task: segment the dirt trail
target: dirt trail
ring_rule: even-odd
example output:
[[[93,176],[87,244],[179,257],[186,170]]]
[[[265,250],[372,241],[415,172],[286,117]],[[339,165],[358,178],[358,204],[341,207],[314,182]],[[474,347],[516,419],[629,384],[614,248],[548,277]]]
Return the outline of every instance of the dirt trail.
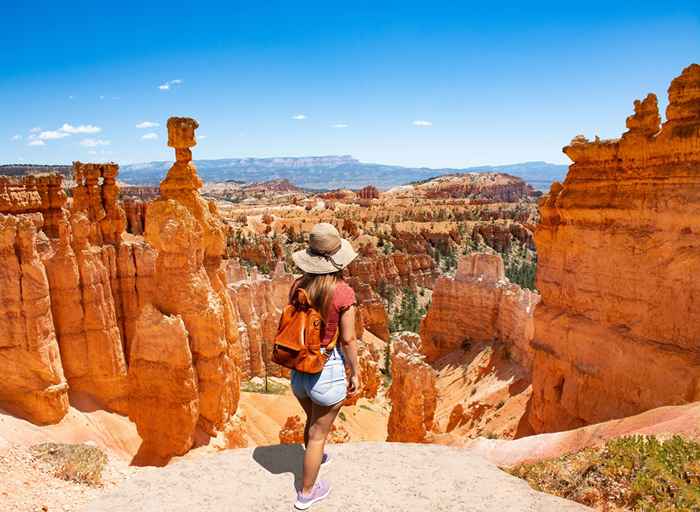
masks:
[[[312,508],[313,512],[347,511],[405,511],[410,510],[474,512],[478,511],[557,512],[590,510],[580,505],[534,491],[525,482],[508,475],[483,459],[466,451],[444,446],[391,443],[352,443],[329,446],[333,459],[329,466],[322,469],[322,476],[331,481],[333,488],[327,501]],[[221,511],[291,511],[295,484],[300,478],[301,447],[297,445],[277,445],[228,451],[208,456],[180,460],[164,468],[146,469],[84,508],[85,512],[132,512],[161,510],[190,512]]]

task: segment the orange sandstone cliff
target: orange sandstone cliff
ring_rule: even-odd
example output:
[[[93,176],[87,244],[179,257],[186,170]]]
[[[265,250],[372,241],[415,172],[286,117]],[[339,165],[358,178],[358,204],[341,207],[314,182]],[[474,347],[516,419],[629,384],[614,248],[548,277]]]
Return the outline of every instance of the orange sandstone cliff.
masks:
[[[628,416],[663,405],[674,405],[700,400],[700,311],[697,306],[700,293],[700,166],[700,66],[694,63],[670,83],[666,122],[661,126],[656,97],[652,94],[634,104],[635,113],[627,119],[627,132],[618,140],[588,140],[579,135],[563,151],[574,161],[563,184],[555,183],[540,205],[542,220],[535,233],[538,256],[537,286],[543,298],[535,313],[533,392],[530,422],[538,432],[557,431]]]
[[[433,291],[431,306],[421,325],[420,337],[404,334],[393,341],[391,364],[392,383],[388,395],[392,404],[388,428],[388,441],[450,443],[455,440],[484,435],[511,438],[525,435],[531,431],[525,417],[530,391],[531,340],[533,335],[533,313],[539,298],[537,293],[525,290],[507,280],[500,256],[484,253],[474,253],[460,259],[455,279],[439,278]]]
[[[0,289],[2,293],[0,322],[0,406],[12,413],[40,424],[54,423],[60,420],[68,410],[68,388],[61,363],[57,338],[53,322],[46,269],[39,255],[41,238],[39,229],[44,222],[40,213],[24,213],[16,215],[0,215]],[[25,205],[33,202],[33,198],[25,197]]]

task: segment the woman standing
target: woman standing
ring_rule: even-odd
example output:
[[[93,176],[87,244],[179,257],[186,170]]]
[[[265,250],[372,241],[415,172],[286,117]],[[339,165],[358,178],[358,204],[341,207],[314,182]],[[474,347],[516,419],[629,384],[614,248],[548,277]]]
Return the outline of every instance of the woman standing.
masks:
[[[323,322],[321,348],[331,345],[329,357],[320,374],[309,374],[292,370],[291,384],[293,393],[299,401],[307,416],[304,433],[305,452],[304,456],[302,488],[298,490],[295,507],[303,511],[329,495],[330,487],[327,481],[317,479],[321,464],[328,462],[329,456],[323,452],[327,437],[345,399],[359,392],[361,384],[357,354],[355,323],[356,308],[354,291],[342,278],[343,271],[357,255],[348,241],[342,238],[334,225],[319,222],[310,232],[308,248],[293,253],[293,261],[303,272],[303,276],[294,283],[290,291],[290,301],[299,287],[305,290],[313,308],[320,312]],[[350,383],[346,381],[345,363],[350,367]],[[337,332],[337,342],[332,344]]]

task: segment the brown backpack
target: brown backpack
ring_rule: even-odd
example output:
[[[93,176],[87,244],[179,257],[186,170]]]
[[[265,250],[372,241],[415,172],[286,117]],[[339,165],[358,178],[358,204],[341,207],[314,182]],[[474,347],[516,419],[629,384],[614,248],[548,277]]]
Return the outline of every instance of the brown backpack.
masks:
[[[293,293],[291,301],[285,308],[281,316],[273,347],[272,360],[279,365],[305,373],[314,374],[320,373],[334,348],[337,342],[339,328],[330,343],[321,352],[323,321],[319,312],[311,306],[307,293],[304,289],[298,288]]]

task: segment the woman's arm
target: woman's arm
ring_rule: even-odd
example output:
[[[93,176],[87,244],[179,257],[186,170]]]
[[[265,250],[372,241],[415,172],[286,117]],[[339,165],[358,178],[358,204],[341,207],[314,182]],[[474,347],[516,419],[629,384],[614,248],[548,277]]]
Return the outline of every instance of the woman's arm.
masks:
[[[350,367],[350,373],[349,394],[354,395],[359,392],[361,387],[360,370],[358,359],[357,342],[355,328],[355,323],[356,307],[353,305],[342,313],[340,319],[340,337],[339,342],[342,343],[344,353],[347,361]]]

